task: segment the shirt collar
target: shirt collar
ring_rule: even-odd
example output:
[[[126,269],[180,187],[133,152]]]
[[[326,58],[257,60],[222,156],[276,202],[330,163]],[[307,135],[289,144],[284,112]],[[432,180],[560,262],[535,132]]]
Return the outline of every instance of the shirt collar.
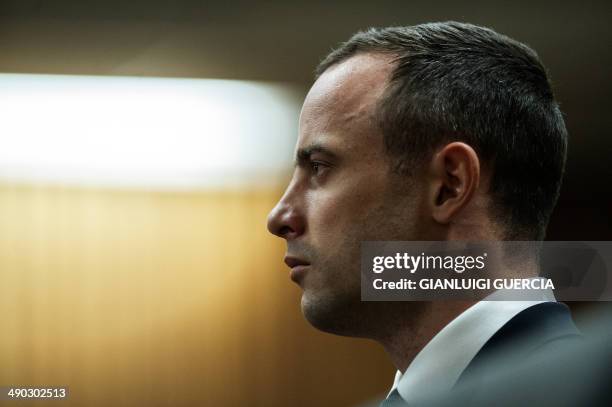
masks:
[[[450,391],[470,362],[490,338],[509,321],[520,312],[536,304],[555,300],[551,289],[543,293],[541,299],[526,301],[507,301],[495,300],[501,298],[501,292],[495,292],[485,299],[475,304],[454,319],[440,331],[434,337],[417,355],[410,364],[404,374],[397,370],[390,393],[397,388],[400,395],[408,403],[426,399],[436,393]]]

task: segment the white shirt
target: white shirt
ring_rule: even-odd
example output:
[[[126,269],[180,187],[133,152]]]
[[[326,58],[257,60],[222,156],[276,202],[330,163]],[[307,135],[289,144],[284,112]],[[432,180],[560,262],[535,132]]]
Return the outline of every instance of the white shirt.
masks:
[[[492,299],[502,298],[503,292],[499,291],[493,293],[483,300],[475,304],[454,319],[440,331],[432,339],[416,356],[403,374],[397,371],[393,385],[389,393],[397,389],[400,395],[408,404],[412,402],[417,403],[441,392],[449,391],[455,384],[466,367],[490,338],[509,321],[520,312],[534,305],[544,302],[556,301],[551,289],[541,293],[541,299],[526,301],[501,301]]]

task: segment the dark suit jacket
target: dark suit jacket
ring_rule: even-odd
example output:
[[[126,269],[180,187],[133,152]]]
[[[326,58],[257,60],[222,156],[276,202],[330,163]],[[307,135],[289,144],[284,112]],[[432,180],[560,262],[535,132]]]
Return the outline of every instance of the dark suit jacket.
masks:
[[[565,304],[554,302],[545,302],[530,307],[522,311],[509,321],[489,339],[461,375],[457,385],[462,385],[465,381],[476,380],[483,374],[490,374],[489,369],[511,369],[519,367],[540,353],[546,353],[580,342],[583,338],[573,322],[569,309]],[[504,365],[500,366],[501,361]]]
[[[445,394],[423,405],[440,407],[453,406],[538,406],[603,406],[612,405],[609,389],[612,384],[612,335],[603,335],[596,340],[586,340],[574,325],[568,307],[560,303],[542,303],[524,310],[504,325],[483,347],[462,374],[451,394]]]

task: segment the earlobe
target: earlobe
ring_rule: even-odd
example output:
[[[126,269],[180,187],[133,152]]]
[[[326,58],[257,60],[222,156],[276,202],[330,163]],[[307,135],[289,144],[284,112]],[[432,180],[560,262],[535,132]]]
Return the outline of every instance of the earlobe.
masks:
[[[430,200],[432,211],[432,216],[435,221],[442,224],[449,224],[471,200],[479,186],[480,180],[480,161],[473,148],[463,142],[454,142],[446,145],[433,156],[431,164],[432,176],[431,191],[432,191]]]

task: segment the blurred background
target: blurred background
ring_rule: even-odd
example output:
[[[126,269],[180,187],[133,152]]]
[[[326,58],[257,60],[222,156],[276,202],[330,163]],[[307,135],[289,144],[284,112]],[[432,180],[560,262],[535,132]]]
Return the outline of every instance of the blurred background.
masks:
[[[394,370],[383,351],[373,342],[325,335],[310,327],[299,312],[300,290],[290,281],[282,259],[285,245],[265,231],[265,217],[281,194],[290,173],[300,105],[319,59],[354,32],[372,26],[404,25],[453,19],[488,26],[534,47],[548,68],[571,135],[566,178],[547,240],[611,240],[611,180],[610,21],[612,7],[606,2],[379,1],[375,2],[134,0],[130,1],[0,1],[0,331],[0,386],[69,386],[71,395],[62,405],[89,406],[123,405],[314,406],[355,406],[383,396],[392,383]],[[579,323],[593,304],[571,304]]]

